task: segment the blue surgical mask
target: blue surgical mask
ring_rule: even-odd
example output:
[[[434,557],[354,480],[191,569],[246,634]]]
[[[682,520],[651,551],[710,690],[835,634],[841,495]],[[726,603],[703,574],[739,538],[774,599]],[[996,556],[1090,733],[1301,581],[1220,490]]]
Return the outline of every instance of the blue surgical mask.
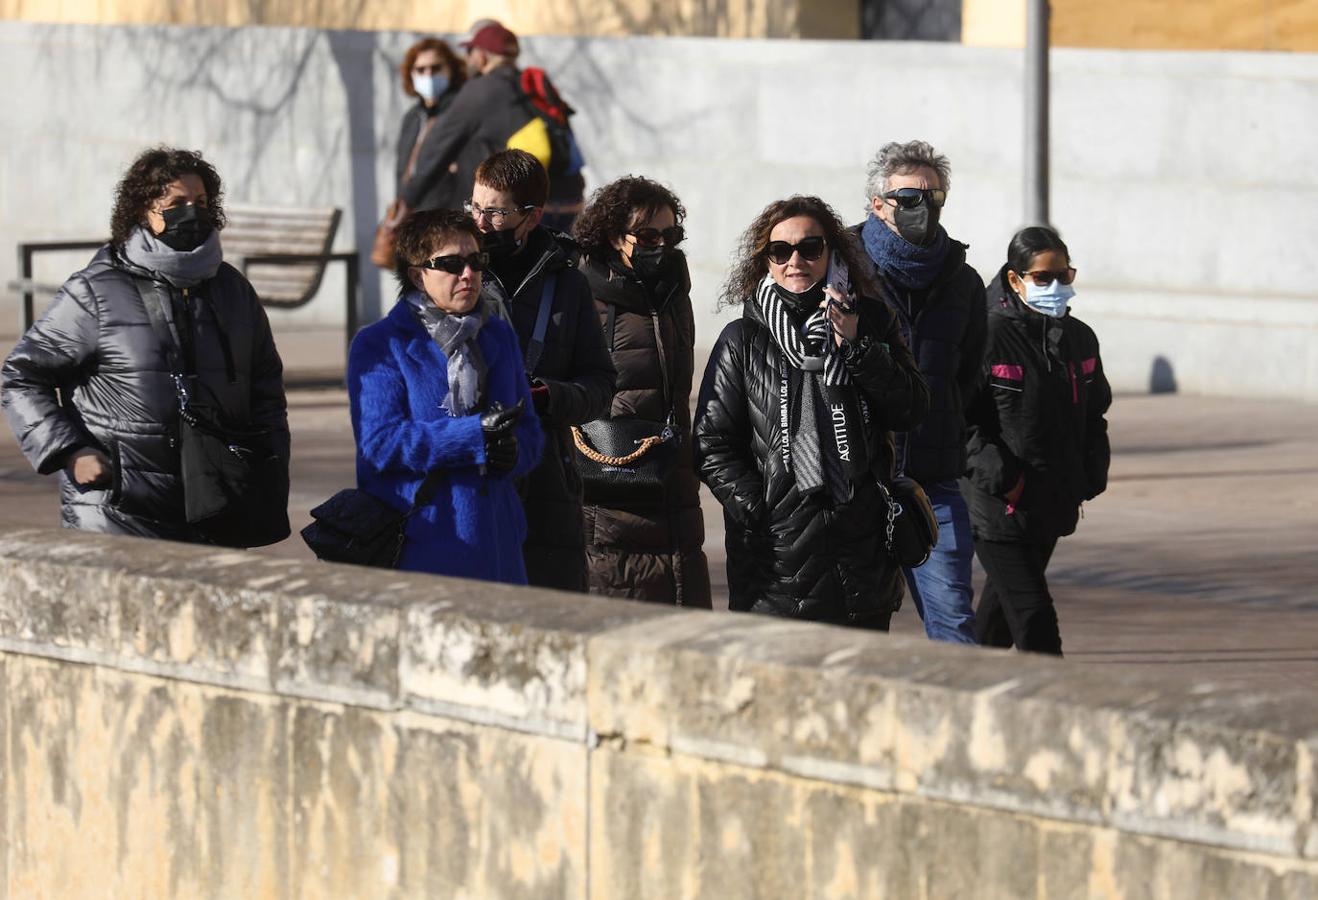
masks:
[[[1055,279],[1046,286],[1039,286],[1031,280],[1025,280],[1026,296],[1023,302],[1036,311],[1054,318],[1060,318],[1066,315],[1068,304],[1075,294],[1074,285],[1063,285],[1059,279]]]
[[[449,85],[449,80],[443,73],[428,76],[412,74],[412,84],[418,95],[427,101],[433,101],[444,93]]]

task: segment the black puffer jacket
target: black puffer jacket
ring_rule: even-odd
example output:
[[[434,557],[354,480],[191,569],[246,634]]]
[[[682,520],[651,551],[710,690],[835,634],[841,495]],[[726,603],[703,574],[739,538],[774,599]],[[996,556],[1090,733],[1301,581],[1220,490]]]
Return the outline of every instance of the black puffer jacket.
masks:
[[[554,277],[553,299],[543,352],[531,376],[548,388],[548,406],[540,416],[546,439],[542,461],[523,484],[523,496],[529,533],[524,548],[529,584],[585,592],[588,583],[582,522],[582,485],[573,460],[575,451],[569,428],[606,414],[614,389],[616,374],[601,331],[587,279],[576,267],[575,245],[568,238],[540,227],[529,234],[525,248],[508,264],[485,273],[483,295],[507,309],[524,354],[533,336],[545,278]],[[506,284],[503,278],[515,279],[517,284]]]
[[[1075,530],[1080,504],[1102,493],[1106,486],[1110,455],[1105,414],[1111,404],[1111,391],[1103,372],[1097,338],[1089,327],[1069,314],[1058,320],[1026,308],[1007,284],[1005,265],[988,288],[988,338],[979,394],[969,413],[969,471],[962,485],[970,506],[974,537],[987,540],[1041,540],[1070,534]],[[1025,492],[1011,509],[1004,499],[1023,475]]]
[[[836,506],[822,492],[802,497],[781,455],[780,387],[785,364],[756,302],[746,302],[742,318],[726,327],[712,352],[700,390],[694,427],[697,472],[724,507],[731,607],[746,610],[756,605],[784,616],[837,623],[858,622],[885,617],[901,600],[899,569],[888,562],[879,525],[885,508],[874,480],[858,481],[852,501]],[[847,362],[849,373],[873,412],[865,434],[870,471],[877,478],[892,474],[891,431],[917,425],[927,409],[928,391],[902,338],[895,315],[880,301],[861,299],[860,332],[854,354]],[[801,372],[787,366],[792,394],[800,394]]]
[[[593,501],[587,488],[584,515],[591,592],[646,601],[709,608],[712,602],[707,559],[703,550],[705,532],[699,499],[699,485],[692,465],[690,397],[693,382],[695,327],[685,263],[671,281],[660,282],[653,291],[619,264],[591,258],[584,265],[608,342],[610,319],[613,324],[612,358],[618,374],[616,389],[608,415],[610,419],[633,418],[663,423],[672,407],[681,451],[662,495],[653,502],[606,505]]]
[[[423,127],[430,122],[426,137],[438,126],[440,118],[452,103],[459,88],[452,87],[439,97],[435,105],[429,108],[419,101],[412,105],[402,117],[396,153],[395,179],[396,183],[396,196],[402,197],[408,180],[403,177],[415,148],[420,163],[419,149],[415,146]],[[415,209],[460,209],[462,202],[470,197],[469,185],[465,194],[459,187],[456,176],[451,173],[421,173],[419,168],[414,170],[413,177],[420,177],[426,186],[423,192],[415,196]]]
[[[980,275],[966,262],[966,246],[952,240],[947,260],[933,284],[924,291],[909,291],[895,284],[876,266],[875,273],[885,291],[884,299],[900,318],[903,334],[931,391],[929,413],[916,429],[896,436],[899,469],[925,485],[960,478],[966,471],[965,414],[978,384],[986,336],[986,310],[985,289]],[[862,225],[852,230],[859,234]]]
[[[22,337],[3,365],[3,407],[25,456],[40,474],[59,472],[69,452],[79,447],[97,447],[113,461],[114,481],[108,490],[80,490],[61,472],[62,525],[84,530],[196,541],[200,539],[185,521],[177,440],[178,407],[168,365],[133,280],[150,274],[129,264],[108,245],[98,252],[88,267],[68,279],[43,317]],[[185,294],[163,282],[153,283],[158,296],[169,296],[175,321],[191,318],[198,378],[191,391],[194,401],[208,405],[230,423],[272,430],[279,454],[288,459],[288,431],[281,365],[263,308],[245,277],[224,263],[215,277]],[[237,383],[230,384],[217,325],[221,323],[231,349]]]

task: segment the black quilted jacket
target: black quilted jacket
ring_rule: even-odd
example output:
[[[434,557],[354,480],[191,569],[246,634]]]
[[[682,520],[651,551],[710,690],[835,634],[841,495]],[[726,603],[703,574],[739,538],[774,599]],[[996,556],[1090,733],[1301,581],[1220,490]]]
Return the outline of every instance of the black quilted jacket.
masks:
[[[873,479],[858,481],[852,501],[836,506],[820,493],[802,497],[780,453],[780,384],[784,363],[757,304],[747,302],[741,319],[726,326],[711,355],[699,393],[694,430],[697,471],[724,508],[731,608],[756,609],[796,618],[839,623],[858,622],[886,614],[901,601],[900,572],[886,560],[879,523],[885,506]],[[919,422],[928,408],[928,390],[902,338],[893,312],[876,300],[862,299],[858,347],[848,362],[849,373],[873,412],[865,438],[871,474],[887,476],[893,466],[891,430],[907,430]],[[792,392],[800,391],[800,373],[789,366]]]
[[[122,259],[107,244],[83,270],[68,279],[43,317],[21,338],[3,365],[3,410],[24,454],[40,474],[59,472],[69,451],[85,446],[101,449],[114,463],[114,482],[107,490],[80,490],[61,472],[61,523],[69,528],[182,540],[199,540],[185,521],[177,437],[178,409],[168,364],[132,278],[150,275]],[[184,294],[161,281],[151,285],[159,296],[171,296],[174,315],[191,318],[198,377],[191,388],[193,399],[235,425],[247,425],[275,432],[278,453],[288,459],[288,432],[281,366],[265,314],[248,281],[233,267],[223,263],[215,277]],[[231,349],[236,379],[230,384],[213,308],[218,313]]]

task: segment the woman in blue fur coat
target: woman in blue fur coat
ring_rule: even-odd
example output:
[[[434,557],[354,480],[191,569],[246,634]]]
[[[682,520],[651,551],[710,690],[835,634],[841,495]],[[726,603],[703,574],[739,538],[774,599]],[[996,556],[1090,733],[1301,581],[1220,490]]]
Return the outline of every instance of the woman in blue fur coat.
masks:
[[[400,298],[386,318],[362,330],[351,343],[348,366],[350,406],[357,451],[357,486],[405,511],[429,472],[444,471],[433,499],[410,518],[399,569],[526,584],[522,550],[527,522],[513,480],[531,470],[540,459],[544,438],[532,404],[516,333],[480,298],[481,274],[486,261],[472,220],[456,211],[428,210],[411,215],[396,231]]]

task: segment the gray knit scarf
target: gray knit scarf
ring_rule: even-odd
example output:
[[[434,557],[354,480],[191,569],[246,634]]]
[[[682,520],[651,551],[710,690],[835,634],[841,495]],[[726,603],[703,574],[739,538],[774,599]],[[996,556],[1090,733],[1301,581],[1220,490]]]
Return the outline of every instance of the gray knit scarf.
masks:
[[[486,388],[488,370],[476,338],[479,332],[490,317],[490,306],[480,297],[471,311],[462,315],[445,314],[424,294],[418,291],[410,291],[405,297],[419,321],[447,358],[448,395],[440,405],[454,418],[469,415],[483,407]]]
[[[757,289],[756,299],[772,336],[786,363],[803,374],[798,408],[792,409],[788,371],[781,372],[780,399],[781,452],[784,463],[793,474],[800,494],[807,495],[828,488],[831,496],[840,503],[852,497],[850,470],[855,471],[858,456],[862,451],[854,437],[857,413],[851,378],[837,347],[825,308],[813,311],[802,326],[798,327],[768,274]],[[820,431],[832,434],[826,450],[821,446]],[[826,421],[819,414],[825,409],[828,413]]]
[[[213,230],[201,245],[190,251],[175,250],[162,242],[144,226],[137,226],[130,234],[122,249],[122,255],[129,262],[158,276],[177,288],[192,288],[216,275],[223,257],[218,230]]]

